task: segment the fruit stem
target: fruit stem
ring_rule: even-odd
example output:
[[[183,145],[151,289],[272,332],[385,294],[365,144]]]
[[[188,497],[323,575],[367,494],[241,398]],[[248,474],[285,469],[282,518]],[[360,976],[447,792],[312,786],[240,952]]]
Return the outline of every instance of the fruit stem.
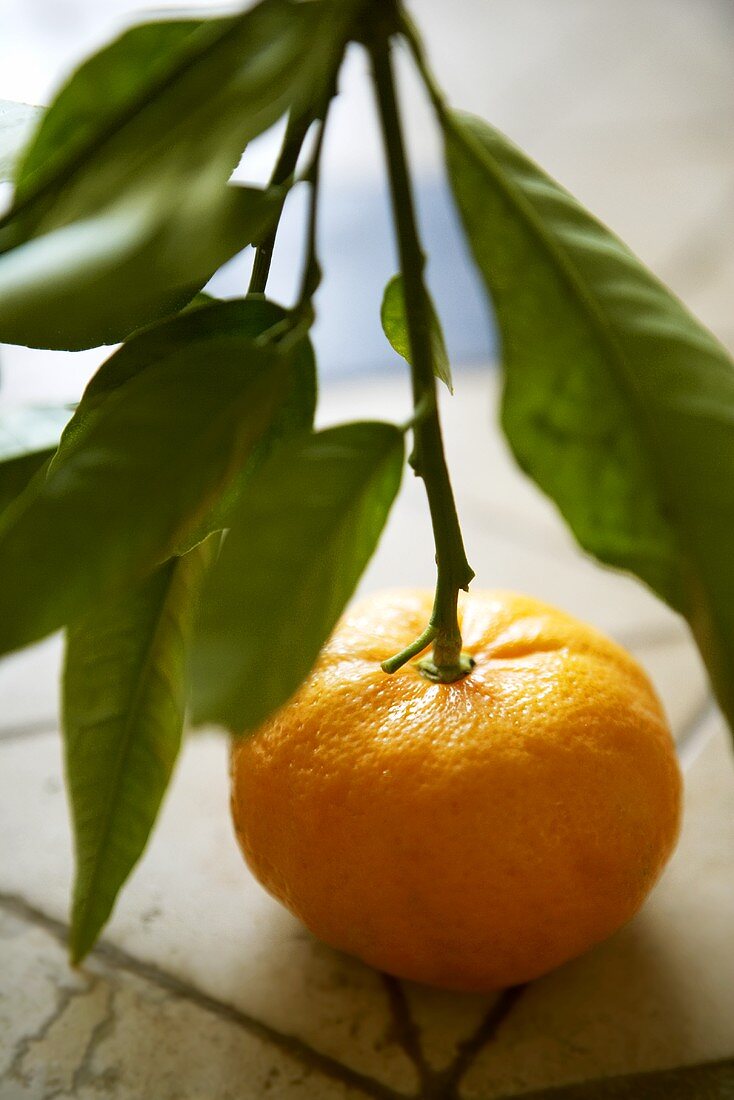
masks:
[[[270,186],[278,186],[287,182],[295,171],[304,140],[313,120],[311,114],[307,113],[289,119],[279,156],[271,175]],[[264,294],[268,280],[274,247],[280,219],[278,218],[274,227],[260,242],[257,247],[247,294]]]
[[[433,659],[421,661],[419,668],[428,678],[446,683],[462,678],[471,670],[471,660],[461,653],[462,641],[457,612],[459,590],[466,590],[474,574],[467,561],[444,453],[437,398],[427,293],[424,281],[425,257],[420,244],[396,92],[390,49],[391,23],[377,19],[366,40],[371,62],[390,185],[391,201],[404,289],[408,334],[411,353],[411,378],[415,416],[412,424],[413,448],[409,461],[416,475],[422,478],[427,493],[436,550],[437,578],[434,604],[428,627],[411,645],[382,664],[383,671],[394,672],[433,642]]]
[[[317,230],[320,189],[320,174],[323,146],[330,106],[335,92],[329,95],[320,114],[317,134],[312,155],[303,179],[310,185],[307,236],[303,271],[298,299],[293,311],[296,316],[307,314],[310,323],[314,320],[312,300],[321,282],[322,273],[317,253]]]

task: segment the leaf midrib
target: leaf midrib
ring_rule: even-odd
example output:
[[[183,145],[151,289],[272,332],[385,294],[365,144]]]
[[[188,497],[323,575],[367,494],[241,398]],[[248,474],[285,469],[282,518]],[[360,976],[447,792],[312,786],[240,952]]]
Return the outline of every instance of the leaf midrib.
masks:
[[[108,809],[103,816],[104,824],[98,841],[93,847],[94,854],[92,871],[88,878],[85,899],[84,913],[77,931],[77,941],[82,929],[88,932],[87,922],[90,917],[99,879],[101,865],[100,854],[107,848],[112,832],[112,823],[118,810],[122,786],[121,781],[125,763],[129,756],[136,727],[134,722],[142,708],[142,699],[144,690],[149,681],[161,640],[161,635],[168,610],[168,606],[181,564],[180,558],[170,568],[170,574],[154,616],[155,626],[149,642],[143,653],[135,675],[135,687],[130,699],[124,722],[118,750],[112,771],[113,775],[112,794],[107,803]]]

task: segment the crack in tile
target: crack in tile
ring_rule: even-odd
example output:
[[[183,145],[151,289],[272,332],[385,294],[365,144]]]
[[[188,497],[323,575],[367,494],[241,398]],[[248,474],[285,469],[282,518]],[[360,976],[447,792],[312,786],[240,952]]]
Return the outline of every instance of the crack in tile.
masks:
[[[459,1100],[459,1088],[461,1081],[481,1051],[490,1044],[518,1001],[527,986],[517,986],[505,990],[484,1016],[479,1025],[471,1035],[458,1045],[457,1055],[449,1066],[441,1070],[434,1070],[427,1063],[420,1043],[419,1030],[414,1022],[402,984],[392,976],[382,974],[389,1001],[396,1040],[413,1063],[419,1075],[420,1085],[418,1096],[421,1100]]]
[[[282,1032],[184,982],[153,964],[138,959],[116,946],[102,939],[91,954],[114,969],[131,974],[229,1023],[241,1028],[262,1041],[272,1045],[302,1064],[326,1077],[376,1100],[411,1100],[411,1095],[393,1089],[314,1049],[296,1036]],[[0,908],[19,919],[42,928],[63,946],[67,946],[68,926],[30,903],[20,896],[0,891]],[[43,1039],[59,1014],[57,1010],[39,1033],[21,1040],[28,1047],[38,1038]],[[97,1045],[105,1037],[97,1032],[104,1020],[94,1030]],[[87,1063],[94,1053],[93,1049],[84,1056]],[[71,998],[66,998],[62,1010]],[[72,997],[80,991],[73,990]]]
[[[423,1098],[426,1094],[426,1087],[430,1082],[433,1074],[425,1059],[420,1039],[420,1032],[412,1016],[402,983],[391,975],[382,972],[381,976],[387,996],[392,1022],[392,1036],[415,1067],[420,1083],[419,1095]]]
[[[104,1016],[92,1029],[85,1049],[81,1059],[73,1075],[71,1091],[72,1096],[76,1096],[83,1085],[95,1085],[98,1081],[98,1077],[91,1069],[91,1064],[97,1050],[101,1044],[113,1031],[116,1023],[115,1004],[117,993],[114,987],[110,986]]]
[[[52,1010],[35,1031],[20,1038],[16,1046],[15,1054],[4,1073],[0,1076],[0,1080],[14,1080],[24,1086],[30,1084],[30,1077],[23,1070],[23,1063],[34,1046],[44,1041],[53,1027],[61,1018],[74,1000],[91,992],[96,984],[96,978],[88,978],[85,985],[80,987],[64,986],[55,988],[56,1001]]]
[[[442,1074],[444,1091],[436,1093],[436,1100],[458,1100],[458,1092],[461,1081],[482,1050],[490,1045],[526,990],[528,985],[518,985],[504,990],[494,1005],[490,1008],[477,1028],[466,1040],[459,1045],[459,1052],[451,1067]]]

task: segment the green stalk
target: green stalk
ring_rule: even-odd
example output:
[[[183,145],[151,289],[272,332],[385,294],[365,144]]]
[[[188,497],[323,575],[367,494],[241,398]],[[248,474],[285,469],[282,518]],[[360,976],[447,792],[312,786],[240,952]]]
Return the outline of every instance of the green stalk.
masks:
[[[459,590],[466,590],[474,574],[467,561],[444,453],[439,415],[430,332],[430,318],[424,278],[425,259],[419,239],[390,52],[389,29],[378,25],[366,40],[371,61],[388,171],[392,206],[404,289],[408,334],[411,351],[411,375],[414,407],[417,413],[413,426],[413,451],[409,461],[415,472],[424,481],[431,517],[436,550],[437,580],[434,604],[428,628],[413,644],[381,665],[387,673],[394,672],[433,642],[433,660],[423,660],[419,666],[424,675],[433,680],[450,683],[469,673],[473,662],[461,652],[462,642],[457,611]]]
[[[312,121],[309,113],[289,120],[280,153],[270,180],[270,186],[282,185],[290,179],[295,171],[304,140]],[[270,232],[257,246],[248,290],[248,294],[264,294],[270,270],[275,242],[280,218]]]
[[[320,191],[320,179],[322,151],[330,107],[333,99],[333,95],[328,98],[322,111],[312,156],[304,177],[310,188],[310,197],[308,215],[308,225],[303,273],[297,302],[293,310],[296,315],[306,312],[312,321],[313,317],[312,300],[321,282],[322,272],[317,253],[317,232]]]

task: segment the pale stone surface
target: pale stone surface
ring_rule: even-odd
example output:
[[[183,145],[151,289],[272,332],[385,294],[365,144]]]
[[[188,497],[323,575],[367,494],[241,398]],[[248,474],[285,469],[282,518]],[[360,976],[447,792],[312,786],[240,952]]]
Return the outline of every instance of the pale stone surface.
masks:
[[[480,1027],[488,1012],[497,1004],[500,994],[461,994],[405,982],[403,986],[411,1017],[418,1031],[422,1053],[429,1068],[434,1071],[444,1070],[453,1063],[462,1043]]]
[[[704,1062],[734,1055],[734,954],[731,950],[731,930],[734,919],[734,888],[731,853],[734,849],[734,767],[730,739],[719,716],[713,716],[701,736],[702,750],[687,770],[684,826],[677,852],[646,906],[634,921],[600,947],[529,987],[466,1078],[462,1095],[468,1100],[482,1100],[585,1079]]]
[[[734,768],[719,718],[698,735],[704,747],[688,774],[686,823],[677,856],[640,917],[608,943],[528,988],[466,1079],[465,1096],[488,1098],[602,1075],[671,1066],[733,1055],[730,1021],[734,1006],[734,960],[727,948],[734,909],[730,854],[734,837]],[[108,939],[123,946],[133,958],[153,962],[174,977],[287,1033],[294,1034],[343,1063],[409,1092],[416,1086],[413,1074],[395,1072],[394,1040],[375,1006],[370,971],[319,945],[247,878],[224,821],[223,750],[218,738],[203,736],[190,744],[157,835],[110,928]],[[11,999],[0,1011],[0,1025],[7,1047],[0,1069],[14,1061],[36,1091],[2,1093],[2,1097],[88,1094],[68,1091],[96,1028],[104,1030],[111,997],[97,984],[97,962],[75,976],[59,961],[50,968],[39,932],[30,937],[12,921],[3,930],[3,945],[12,964],[0,964]],[[62,913],[70,868],[62,796],[49,735],[6,743],[0,751],[7,788],[0,828],[11,852],[23,854],[23,872],[2,862],[0,881],[12,893],[23,887],[30,900]],[[444,1070],[493,1005],[496,998],[466,997],[406,986],[407,1001],[430,1070]],[[144,1043],[157,1017],[137,995],[117,997],[119,1050],[135,1050],[117,1095],[144,1096],[145,1074],[167,1062]],[[195,1074],[211,1056],[221,1074],[228,1072],[226,1026],[215,1020],[211,1038],[199,1039],[171,1055],[170,1073]],[[117,1062],[101,1052],[94,1062],[96,1079]],[[375,1014],[385,1032],[367,1055]],[[226,1096],[229,1079],[222,1078],[217,1095]],[[18,789],[16,804],[7,806],[11,789]],[[65,1009],[51,1026],[56,1004]],[[36,808],[29,824],[27,806]]]
[[[307,1061],[282,1050],[233,1019],[226,1018],[140,974],[132,973],[106,960],[94,959],[82,975],[69,972],[63,948],[49,932],[6,913],[0,913],[0,970],[5,978],[0,996],[0,1097],[4,1100],[96,1100],[101,1096],[114,1100],[149,1097],[158,1100],[255,1100],[267,1095],[292,1100],[347,1100],[364,1094],[315,1070]]]
[[[724,238],[726,230],[722,228],[722,218],[711,218],[709,228],[711,237],[717,234],[717,241],[709,240],[710,249],[714,249],[718,260],[714,268],[706,271],[688,297],[691,308],[705,323],[709,324],[720,338],[731,348],[734,343],[734,257],[730,249],[723,250],[720,245],[723,239],[732,240],[731,230]],[[734,224],[734,183],[730,189],[728,212],[730,225]]]
[[[59,685],[61,650],[61,640],[58,635],[19,653],[4,658],[0,663],[0,739],[4,733],[55,727],[59,719]]]

